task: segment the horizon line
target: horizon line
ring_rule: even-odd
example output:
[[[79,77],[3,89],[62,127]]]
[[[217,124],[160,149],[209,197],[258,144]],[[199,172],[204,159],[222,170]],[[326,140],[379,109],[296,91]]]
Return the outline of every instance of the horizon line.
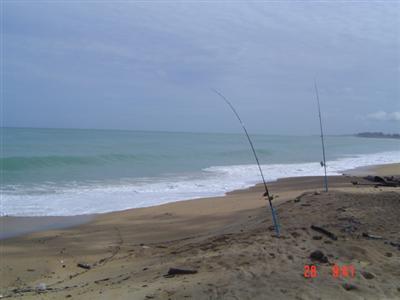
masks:
[[[142,132],[149,132],[172,133],[181,133],[204,134],[227,134],[238,135],[244,134],[240,131],[236,132],[206,131],[175,131],[171,130],[139,129],[114,128],[89,128],[67,127],[38,127],[16,126],[0,126],[1,129],[37,129],[60,130],[88,130],[111,131],[119,131]],[[262,135],[283,136],[319,136],[318,133],[305,134],[275,133],[264,133],[257,132],[249,134],[253,135]],[[361,132],[355,133],[342,133],[328,134],[328,136],[353,136]]]

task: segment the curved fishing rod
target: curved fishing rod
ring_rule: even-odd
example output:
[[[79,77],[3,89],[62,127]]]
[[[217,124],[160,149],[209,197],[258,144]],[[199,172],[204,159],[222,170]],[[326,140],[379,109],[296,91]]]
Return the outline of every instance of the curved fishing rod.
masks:
[[[252,150],[256,161],[258,166],[259,171],[263,181],[264,189],[265,187],[265,192],[263,196],[268,198],[269,203],[271,210],[272,215],[274,224],[274,226],[277,236],[279,236],[280,235],[279,230],[279,226],[277,221],[276,212],[274,208],[273,209],[272,201],[273,197],[271,196],[270,195],[260,163],[253,144],[241,118],[233,106],[227,98],[215,89],[211,90],[216,93],[220,98],[224,100],[233,112],[239,121],[245,133]]]
[[[316,80],[314,80],[314,85],[316,94],[318,109],[319,116],[320,130],[320,134],[322,146],[323,161],[324,173],[325,173],[324,178],[325,192],[328,192],[328,181],[327,177],[326,164],[325,147],[323,130],[321,114],[320,106],[319,95],[318,91],[317,84]]]

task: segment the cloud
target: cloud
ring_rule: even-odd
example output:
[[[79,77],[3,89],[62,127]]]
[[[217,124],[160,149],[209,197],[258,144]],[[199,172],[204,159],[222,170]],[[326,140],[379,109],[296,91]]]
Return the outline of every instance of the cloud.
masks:
[[[46,126],[51,127],[67,126],[80,127],[92,122],[93,127],[103,128],[110,124],[109,112],[124,115],[128,112],[137,114],[128,121],[118,117],[112,125],[116,128],[181,130],[182,115],[187,116],[188,131],[213,131],[221,127],[220,114],[227,111],[209,90],[209,86],[218,88],[235,103],[249,127],[259,132],[284,133],[308,133],[315,128],[315,104],[312,78],[317,77],[324,114],[328,116],[326,126],[334,133],[346,133],[349,127],[356,131],[365,131],[365,123],[358,120],[397,118],[391,111],[399,111],[398,101],[399,89],[399,3],[355,2],[344,3],[309,1],[219,2],[167,3],[123,1],[116,5],[106,1],[93,5],[88,3],[66,2],[51,4],[44,2],[29,4],[18,1],[6,1],[4,20],[4,72],[6,87],[4,96],[8,111],[5,123],[25,125],[28,116],[20,113],[22,108],[31,103],[26,112],[37,124],[48,121],[42,119],[43,111],[52,116]],[[85,111],[90,107],[97,107],[86,119],[69,117]],[[390,130],[393,122],[371,121],[383,131]],[[394,108],[382,116],[366,116],[379,108]],[[226,131],[237,131],[237,124],[227,122]],[[282,123],[282,112],[293,118]],[[69,110],[61,113],[59,107],[67,103]],[[150,111],[158,122],[149,122]],[[208,121],[198,117],[202,112]],[[231,120],[229,113],[225,116]]]
[[[378,111],[367,115],[366,118],[371,120],[382,121],[400,121],[400,112],[392,112]]]

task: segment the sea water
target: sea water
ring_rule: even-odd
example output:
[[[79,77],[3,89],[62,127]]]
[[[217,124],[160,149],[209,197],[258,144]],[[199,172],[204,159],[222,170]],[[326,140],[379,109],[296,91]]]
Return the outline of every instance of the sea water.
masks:
[[[149,206],[180,200],[222,195],[231,190],[248,187],[262,181],[246,137],[242,134],[147,132],[141,131],[61,129],[1,128],[2,142],[1,159],[1,215],[26,216],[50,216],[100,213]],[[319,136],[251,135],[267,181],[285,177],[323,175],[321,146]],[[400,141],[393,139],[360,138],[352,136],[326,136],[327,171],[329,175],[338,175],[344,170],[362,166],[400,162]]]

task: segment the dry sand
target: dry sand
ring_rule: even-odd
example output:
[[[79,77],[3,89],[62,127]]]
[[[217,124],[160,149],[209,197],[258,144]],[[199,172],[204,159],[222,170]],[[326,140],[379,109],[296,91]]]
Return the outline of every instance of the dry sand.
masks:
[[[265,200],[261,199],[262,185],[230,193],[226,196],[172,203],[155,207],[136,209],[100,215],[89,223],[68,229],[51,230],[3,240],[1,244],[1,274],[0,293],[5,297],[27,299],[278,299],[400,299],[400,246],[395,245],[400,242],[400,188],[364,186],[352,186],[352,176],[329,177],[330,193],[316,192],[322,190],[322,177],[310,177],[284,179],[270,184],[282,228],[282,237],[276,238],[271,227],[271,216]],[[352,265],[356,270],[355,278],[334,278],[331,273],[332,264]],[[171,267],[197,270],[196,274],[178,276],[167,278],[163,276]],[[309,257],[313,250],[320,250],[329,258],[327,263],[313,262]],[[321,226],[339,236],[336,241],[311,229],[312,224]],[[304,265],[316,264],[317,278],[304,278]],[[369,172],[400,174],[400,165],[392,165]],[[362,232],[383,236],[376,240],[363,237]],[[92,267],[88,270],[76,266],[82,262]]]

